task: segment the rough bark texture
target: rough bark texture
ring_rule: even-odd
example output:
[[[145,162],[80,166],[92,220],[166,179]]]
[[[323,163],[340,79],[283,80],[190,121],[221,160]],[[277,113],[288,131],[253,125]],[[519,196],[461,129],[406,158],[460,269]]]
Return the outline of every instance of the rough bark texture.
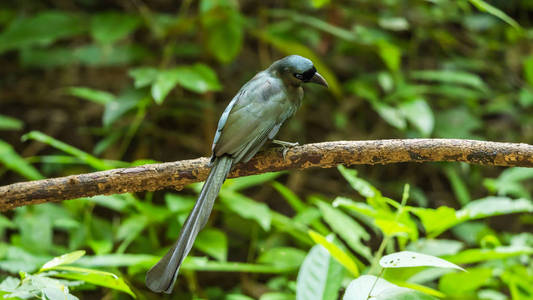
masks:
[[[330,168],[340,164],[346,165],[367,164],[387,164],[405,162],[463,162],[484,165],[533,167],[533,146],[526,144],[504,143],[451,139],[408,139],[402,140],[354,141],[341,141],[310,144],[290,148],[284,159],[280,149],[271,149],[258,154],[249,162],[236,165],[229,176],[236,177],[289,169],[304,169],[312,167]],[[196,159],[126,168],[34,181],[17,183],[0,187],[0,212],[26,205],[98,195],[157,190],[166,188],[181,189],[188,184],[204,180],[209,172],[208,158]]]

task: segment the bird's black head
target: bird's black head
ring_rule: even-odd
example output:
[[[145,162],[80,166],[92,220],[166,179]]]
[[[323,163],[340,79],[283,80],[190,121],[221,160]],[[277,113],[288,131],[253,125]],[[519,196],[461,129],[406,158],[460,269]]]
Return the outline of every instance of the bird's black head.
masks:
[[[292,55],[281,59],[272,64],[272,65],[269,69],[277,72],[285,81],[290,83],[290,84],[299,86],[301,83],[305,83],[310,82],[319,84],[328,87],[327,83],[323,77],[318,73],[311,60],[297,55]]]

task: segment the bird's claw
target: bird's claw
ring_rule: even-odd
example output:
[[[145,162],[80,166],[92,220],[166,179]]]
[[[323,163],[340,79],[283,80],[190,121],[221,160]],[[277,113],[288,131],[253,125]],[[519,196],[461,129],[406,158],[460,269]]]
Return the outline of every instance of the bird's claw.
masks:
[[[297,146],[300,144],[297,142],[289,142],[278,140],[273,140],[272,143],[282,146],[283,150],[283,152],[282,153],[284,161],[286,159],[286,155],[290,148],[293,147]]]

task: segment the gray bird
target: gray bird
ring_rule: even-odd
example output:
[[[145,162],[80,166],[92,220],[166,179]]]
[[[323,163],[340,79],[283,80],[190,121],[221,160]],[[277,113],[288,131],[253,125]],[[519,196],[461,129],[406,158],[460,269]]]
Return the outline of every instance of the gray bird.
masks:
[[[248,162],[268,140],[273,140],[280,128],[287,119],[293,116],[301,104],[303,93],[302,83],[316,83],[327,87],[327,82],[316,70],[313,64],[309,59],[296,55],[291,55],[277,61],[264,71],[260,72],[242,87],[221,115],[212,146],[211,169],[194,207],[181,229],[179,238],[165,256],[146,273],[146,284],[148,288],[155,292],[171,293],[181,264],[191,249],[199,232],[206,224],[210,215],[213,205],[221,187],[232,167],[239,162]],[[279,142],[286,145],[291,143]]]

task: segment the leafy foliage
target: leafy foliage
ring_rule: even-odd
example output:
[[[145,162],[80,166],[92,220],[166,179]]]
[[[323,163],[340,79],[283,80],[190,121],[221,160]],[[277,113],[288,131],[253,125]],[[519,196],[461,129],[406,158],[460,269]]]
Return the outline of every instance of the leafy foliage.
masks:
[[[430,137],[479,139],[533,144],[533,101],[532,6],[529,1],[468,0],[450,1],[293,1],[278,3],[227,0],[175,1],[83,1],[8,1],[0,5],[0,183],[3,184],[207,155],[219,114],[245,81],[283,55],[298,54],[309,57],[331,86],[326,90],[305,86],[305,101],[299,113],[280,131],[280,140],[309,141]],[[190,256],[185,261],[172,299],[368,299],[426,299],[445,298],[494,299],[529,299],[533,297],[532,170],[524,168],[498,168],[451,164],[393,165],[277,173],[226,180],[209,223],[200,234]],[[110,195],[19,208],[0,216],[0,295],[16,298],[89,299],[159,298],[144,288],[144,274],[173,243],[202,186],[196,183],[184,190]],[[468,272],[450,269],[457,265]]]

